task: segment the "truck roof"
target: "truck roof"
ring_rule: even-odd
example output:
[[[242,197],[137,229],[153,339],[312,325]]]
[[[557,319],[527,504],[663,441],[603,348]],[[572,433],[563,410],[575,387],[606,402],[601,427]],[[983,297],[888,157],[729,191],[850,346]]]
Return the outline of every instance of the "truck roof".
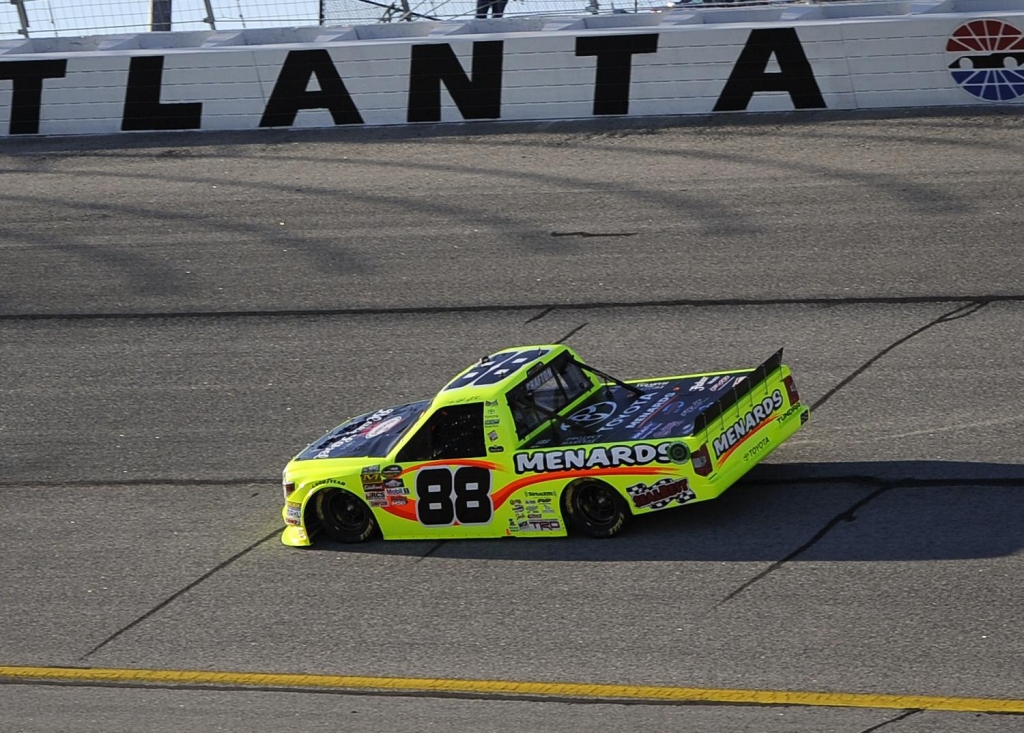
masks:
[[[541,345],[532,345],[508,348],[487,356],[464,370],[443,387],[433,401],[434,406],[461,404],[472,402],[492,400],[505,394],[516,377],[523,375],[536,365],[545,364],[566,351],[575,356],[571,349],[561,344]]]

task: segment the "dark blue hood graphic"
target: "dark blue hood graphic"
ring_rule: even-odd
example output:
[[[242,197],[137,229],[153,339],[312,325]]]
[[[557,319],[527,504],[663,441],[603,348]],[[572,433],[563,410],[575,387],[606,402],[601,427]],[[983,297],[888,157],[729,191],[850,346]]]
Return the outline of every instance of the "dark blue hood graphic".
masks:
[[[310,445],[295,458],[298,460],[356,457],[385,457],[398,441],[422,414],[429,404],[429,399],[417,402],[380,410],[353,418],[328,433]]]

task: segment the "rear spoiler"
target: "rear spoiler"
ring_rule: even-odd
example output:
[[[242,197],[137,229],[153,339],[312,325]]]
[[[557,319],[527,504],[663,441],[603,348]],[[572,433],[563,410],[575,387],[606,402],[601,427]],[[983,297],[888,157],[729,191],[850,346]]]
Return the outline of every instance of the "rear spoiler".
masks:
[[[777,352],[752,371],[744,375],[743,380],[736,384],[714,403],[698,414],[694,421],[693,435],[697,435],[706,429],[709,422],[719,418],[729,409],[736,405],[741,398],[745,397],[756,387],[764,383],[770,375],[781,368],[782,362],[783,349],[780,348]]]

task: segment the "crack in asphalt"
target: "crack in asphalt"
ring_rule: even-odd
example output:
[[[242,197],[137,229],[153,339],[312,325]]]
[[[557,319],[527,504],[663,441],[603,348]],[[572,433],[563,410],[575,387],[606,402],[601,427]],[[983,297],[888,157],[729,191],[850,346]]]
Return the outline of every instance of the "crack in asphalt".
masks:
[[[554,343],[561,344],[565,343],[568,339],[574,335],[579,332],[589,324],[587,323],[583,323],[570,331],[564,336],[560,339]]]
[[[259,546],[283,532],[283,528],[278,528],[217,565],[149,610],[107,637],[79,658],[79,662],[85,660],[133,628],[144,622],[177,599],[203,582],[221,570],[229,566]]]
[[[1024,479],[1014,478],[917,479],[909,478],[886,480],[873,476],[852,475],[829,477],[811,477],[799,479],[752,480],[745,483],[756,486],[801,485],[829,483],[837,484],[864,484],[875,487],[872,491],[833,517],[807,541],[781,559],[773,562],[766,568],[738,586],[715,604],[714,609],[719,608],[815,546],[833,529],[843,521],[852,522],[856,520],[856,512],[886,493],[898,489],[951,487],[978,487],[990,488],[1003,487],[1024,488]]]
[[[827,535],[831,530],[842,521],[854,522],[856,511],[869,503],[879,496],[893,489],[896,485],[882,485],[877,488],[831,519],[806,542],[781,559],[773,562],[766,568],[737,587],[716,604],[714,608],[719,608],[733,599],[741,593],[793,560],[811,548]]]
[[[924,486],[931,481],[943,481],[941,485],[948,485],[952,482],[939,479],[919,481],[911,479],[895,482],[888,482],[872,477],[861,476],[853,478],[852,483],[875,483],[875,489],[832,518],[806,542],[779,560],[773,562],[766,568],[734,589],[716,604],[715,609],[720,607],[816,545],[821,540],[836,526],[843,521],[851,522],[856,520],[856,512],[880,496],[898,487]],[[837,384],[813,404],[811,410],[815,411],[885,355],[901,345],[939,324],[946,323],[973,315],[986,306],[986,302],[972,302],[943,314],[887,346]],[[970,485],[975,485],[978,481],[972,481]]]
[[[416,560],[417,563],[422,561],[430,557],[443,546],[446,544],[446,540],[439,540],[421,556]]]
[[[973,315],[989,304],[990,301],[982,301],[978,300],[967,304],[943,314],[908,334],[898,339],[880,351],[842,380],[815,402],[811,406],[812,411],[816,411],[835,395],[862,374],[883,357],[901,345],[936,326]]]
[[[866,729],[860,733],[872,733],[881,729],[889,725],[906,719],[923,711],[920,709],[908,709],[899,715],[883,722]]]
[[[546,308],[536,315],[528,319],[524,324],[527,324],[541,320],[549,314],[556,309],[552,306]]]
[[[862,484],[872,486],[874,490],[831,519],[806,542],[798,548],[739,586],[716,604],[716,608],[728,602],[815,545],[842,521],[854,521],[856,512],[884,493],[900,488],[961,487],[1009,487],[1024,488],[1024,479],[1014,478],[915,479],[909,478],[886,481],[878,477],[852,474],[791,479],[772,479],[747,481],[750,485],[763,486],[824,484]],[[258,547],[281,533],[284,528],[278,528],[231,556],[110,635],[79,657],[79,661],[84,661],[127,632],[141,624],[185,594]],[[35,482],[32,486],[96,485],[103,482],[57,482],[50,484]],[[447,543],[442,539],[423,554],[418,562],[431,556]],[[165,479],[137,480],[159,486],[180,482]],[[241,479],[234,482],[247,484],[259,482],[251,479]],[[197,482],[203,486],[211,482]]]
[[[970,305],[1001,302],[1024,303],[1024,294],[951,295],[927,296],[874,296],[852,297],[768,298],[681,299],[668,299],[644,301],[594,301],[554,303],[378,307],[352,308],[263,309],[253,310],[62,313],[0,313],[0,321],[95,320],[127,320],[249,318],[365,316],[396,315],[432,315],[515,312],[545,310],[545,315],[554,309],[574,310],[635,309],[661,307],[695,307],[699,308],[761,306],[803,306],[900,305],[966,303]]]
[[[553,237],[569,237],[592,238],[616,238],[636,236],[640,232],[615,232],[599,233],[583,231],[560,232],[553,231],[549,234]]]

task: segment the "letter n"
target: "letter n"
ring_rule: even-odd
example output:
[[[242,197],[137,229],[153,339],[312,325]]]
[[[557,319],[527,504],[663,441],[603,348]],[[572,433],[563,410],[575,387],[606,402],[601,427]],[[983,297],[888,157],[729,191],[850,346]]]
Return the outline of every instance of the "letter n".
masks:
[[[407,122],[436,122],[441,120],[441,83],[445,85],[463,119],[500,119],[503,57],[503,41],[473,42],[472,76],[467,76],[449,44],[423,44],[412,46],[407,117]]]
[[[765,28],[752,30],[715,106],[713,111],[745,111],[755,92],[776,91],[788,92],[796,109],[825,109],[826,105],[795,28]],[[773,54],[781,71],[769,73],[765,70]]]
[[[121,127],[122,131],[143,131],[199,129],[201,125],[202,102],[165,104],[160,102],[164,56],[140,56],[131,58],[130,62]]]
[[[335,125],[350,124],[362,124],[363,120],[332,60],[327,49],[291,50],[286,57],[258,127],[287,127],[294,124],[298,111],[313,109],[328,109]],[[308,91],[309,83],[314,74],[320,87],[320,91]]]

